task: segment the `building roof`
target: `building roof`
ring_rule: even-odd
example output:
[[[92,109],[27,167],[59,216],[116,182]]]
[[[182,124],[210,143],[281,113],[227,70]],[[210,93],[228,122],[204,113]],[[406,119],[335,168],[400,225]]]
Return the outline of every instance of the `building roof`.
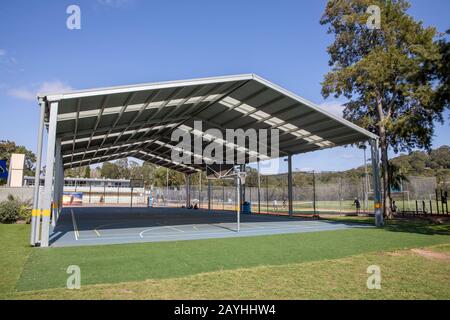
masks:
[[[216,128],[223,132],[227,129],[271,129],[276,128],[280,129],[279,142],[280,156],[297,154],[375,139],[377,136],[258,76],[253,74],[154,83],[84,90],[65,93],[49,94],[39,94],[38,98],[47,102],[46,119],[49,119],[49,103],[59,102],[56,137],[61,139],[61,149],[65,168],[88,165],[125,157],[133,157],[187,173],[192,173],[204,169],[204,165],[178,163],[171,160],[171,151],[178,142],[171,141],[171,133],[177,128],[187,131],[194,137],[201,137],[206,140],[211,139],[203,134],[207,129]],[[240,148],[229,141],[212,137],[214,141],[224,144],[225,148]],[[194,130],[194,120],[201,120],[203,124],[202,131]],[[249,154],[248,149],[241,152]]]

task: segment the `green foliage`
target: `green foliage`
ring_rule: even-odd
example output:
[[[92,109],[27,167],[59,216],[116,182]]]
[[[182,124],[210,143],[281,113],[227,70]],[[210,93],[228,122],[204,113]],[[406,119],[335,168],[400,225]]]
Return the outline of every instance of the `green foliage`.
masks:
[[[8,224],[12,223],[15,223],[19,217],[20,211],[20,204],[18,201],[12,200],[8,200],[0,202],[0,223]]]
[[[90,167],[88,166],[84,166],[82,167],[78,167],[67,169],[65,170],[64,175],[65,177],[80,178],[80,177],[89,178],[90,176]]]
[[[84,174],[84,178],[90,178],[91,176],[91,171],[90,166],[86,166]]]
[[[121,176],[119,168],[117,164],[110,162],[106,162],[102,164],[101,171],[101,176],[104,178],[116,179],[121,178]]]
[[[450,44],[445,38],[441,38],[438,43],[440,51],[442,58],[438,63],[432,66],[432,68],[438,80],[438,85],[436,90],[436,94],[435,103],[438,105],[445,105],[448,109],[450,106]],[[448,37],[450,34],[450,29],[446,31]]]
[[[329,64],[332,70],[326,74],[322,86],[322,93],[325,98],[331,95],[338,97],[343,96],[349,101],[345,103],[344,117],[380,136],[381,159],[383,178],[383,211],[385,216],[392,218],[391,206],[388,191],[390,183],[389,174],[388,148],[391,147],[395,152],[412,150],[416,148],[430,149],[436,121],[443,122],[442,114],[446,106],[445,99],[438,99],[440,88],[445,87],[442,82],[449,79],[442,65],[443,45],[435,40],[437,33],[434,27],[424,27],[422,22],[416,21],[406,12],[410,4],[405,0],[329,0],[320,23],[328,26],[328,33],[334,35],[334,41],[327,49],[330,57]],[[367,9],[375,4],[380,10],[380,29],[372,29],[367,26],[370,16]]]
[[[29,223],[31,219],[31,205],[28,201],[23,201],[11,195],[8,195],[7,200],[0,202],[0,223],[8,224],[17,222],[19,220]]]
[[[335,40],[328,48],[332,70],[325,76],[322,93],[326,97],[333,94],[337,97],[342,95],[349,100],[345,105],[344,117],[377,134],[382,134],[381,130],[385,129],[388,143],[395,151],[410,150],[415,147],[430,148],[435,120],[442,121],[443,104],[435,104],[435,76],[427,66],[439,64],[441,57],[439,46],[434,40],[437,31],[432,27],[424,28],[422,23],[415,20],[405,12],[410,7],[406,0],[381,1],[367,0],[343,1],[338,0],[329,1],[320,23],[329,26],[328,32],[335,35]],[[371,5],[378,5],[381,10],[381,30],[371,30],[365,25],[369,15],[365,10]]]
[[[12,154],[13,153],[25,154],[24,173],[26,175],[34,175],[34,170],[35,170],[34,166],[36,159],[36,157],[34,153],[23,146],[17,146],[14,141],[4,140],[0,140],[0,159],[7,159],[7,166],[9,166],[9,162]]]

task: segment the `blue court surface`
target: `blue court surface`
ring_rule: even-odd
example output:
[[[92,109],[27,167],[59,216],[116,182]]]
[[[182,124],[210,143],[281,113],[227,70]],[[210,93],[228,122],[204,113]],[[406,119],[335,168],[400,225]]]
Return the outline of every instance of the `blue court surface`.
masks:
[[[296,218],[290,218],[286,216],[281,216],[250,214],[241,214],[240,232],[237,231],[236,213],[231,211],[213,211],[173,208],[154,208],[86,207],[72,208],[64,208],[55,228],[51,230],[50,242],[52,247],[91,245],[170,241],[190,240],[199,239],[255,236],[305,232],[325,231],[359,227],[365,226],[327,221]]]

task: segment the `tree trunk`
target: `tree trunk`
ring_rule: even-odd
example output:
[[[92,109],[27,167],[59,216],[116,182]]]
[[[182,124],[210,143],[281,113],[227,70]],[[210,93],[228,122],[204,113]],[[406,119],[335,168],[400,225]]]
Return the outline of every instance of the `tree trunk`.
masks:
[[[388,145],[386,133],[385,122],[385,117],[382,106],[381,100],[382,99],[378,98],[377,108],[379,116],[379,130],[380,142],[381,156],[383,191],[383,215],[388,219],[394,218],[391,207],[390,190],[389,175],[388,150]]]

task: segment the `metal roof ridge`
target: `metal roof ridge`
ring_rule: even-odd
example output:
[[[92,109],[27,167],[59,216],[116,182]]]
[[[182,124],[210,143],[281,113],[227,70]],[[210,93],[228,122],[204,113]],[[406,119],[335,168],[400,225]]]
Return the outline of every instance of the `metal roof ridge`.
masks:
[[[252,80],[256,76],[252,73],[245,74],[240,74],[230,75],[199,78],[193,78],[181,80],[176,80],[142,83],[119,86],[102,87],[90,89],[77,90],[68,92],[52,93],[38,93],[36,98],[46,98],[47,101],[52,101],[97,95],[121,93],[124,93],[132,91],[142,91],[146,90],[167,88],[185,85],[196,85],[212,83],[224,81],[235,81]]]
[[[375,134],[341,117],[337,116],[333,114],[327,110],[308,100],[286,89],[263,78],[255,74],[252,74],[254,80],[260,82],[260,83],[270,87],[275,90],[305,105],[310,108],[323,114],[328,117],[333,119],[352,129],[356,130],[365,135],[371,138],[376,139],[380,138]]]

